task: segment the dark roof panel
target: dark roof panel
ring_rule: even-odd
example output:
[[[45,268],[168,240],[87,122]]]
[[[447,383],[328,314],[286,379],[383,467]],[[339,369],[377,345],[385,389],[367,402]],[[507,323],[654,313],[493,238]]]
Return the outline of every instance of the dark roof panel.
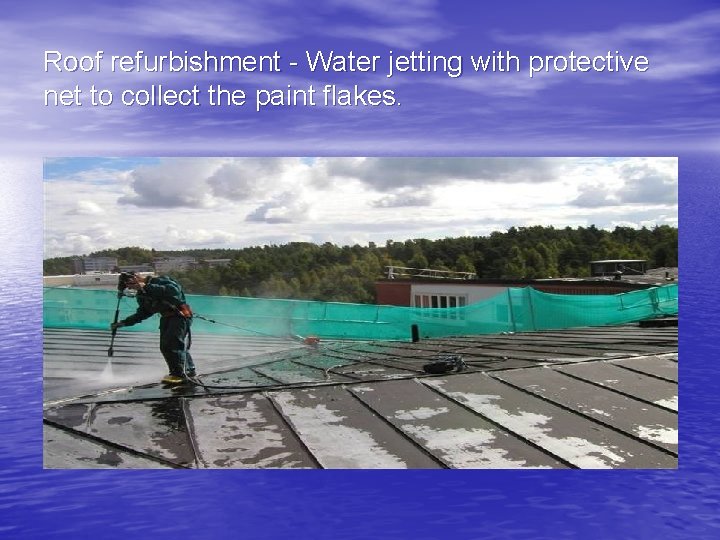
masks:
[[[191,421],[200,466],[211,468],[317,468],[318,464],[315,459],[277,411],[267,397],[259,393],[254,393],[249,395],[217,396],[188,400],[188,411]]]
[[[414,444],[395,430],[389,423],[378,417],[343,387],[334,386],[290,391],[280,391],[269,394],[272,400],[316,458],[323,468],[381,468],[385,469],[404,468],[438,468],[442,466],[419,446]]]
[[[194,339],[193,349],[203,385],[170,389],[155,382],[164,374],[164,364],[157,350],[157,334],[126,334],[107,374],[107,332],[56,330],[46,333],[45,350],[45,440],[45,466],[56,468],[114,467],[247,468],[565,468],[676,468],[677,460],[677,327],[643,328],[633,325],[533,333],[469,336],[412,342],[322,342],[316,347],[286,340],[205,335]],[[437,375],[426,374],[424,364],[454,356],[463,360],[465,369]]]
[[[568,377],[558,370],[546,368],[533,370],[515,370],[494,374],[496,378],[513,386],[536,395],[622,432],[630,436],[660,447],[676,455],[678,451],[678,415],[658,406],[650,406],[645,403],[607,389],[598,388],[589,383]]]
[[[676,458],[597,423],[587,421],[585,417],[517,390],[486,374],[465,374],[443,379],[428,379],[424,382],[444,394],[520,437],[577,468],[666,468],[676,466]],[[541,367],[532,370],[541,372]]]
[[[600,386],[610,388],[615,391],[674,411],[678,411],[678,384],[672,382],[659,379],[625,369],[612,363],[596,362],[589,362],[558,367],[558,370],[571,376],[586,380]]]
[[[106,442],[101,443],[45,424],[43,431],[43,464],[45,468],[53,469],[72,468],[95,469],[119,468],[126,469],[143,469],[168,468],[169,466],[154,460],[108,446]]]
[[[637,357],[613,361],[612,363],[622,367],[628,369],[677,383],[678,381],[678,374],[677,355],[666,355],[658,356],[651,356]]]
[[[425,448],[430,453],[449,467],[456,468],[564,468],[564,464],[550,454],[544,452],[516,437],[510,432],[494,424],[487,419],[468,410],[460,403],[433,390],[433,384],[440,384],[435,378],[426,385],[415,379],[379,383],[373,386],[355,386],[349,390],[416,444]]]

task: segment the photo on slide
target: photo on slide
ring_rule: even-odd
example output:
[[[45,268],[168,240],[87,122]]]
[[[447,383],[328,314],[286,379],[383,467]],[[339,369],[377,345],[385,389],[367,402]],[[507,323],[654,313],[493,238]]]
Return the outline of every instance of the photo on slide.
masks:
[[[678,461],[678,159],[673,157],[71,157],[44,159],[45,222],[43,274],[43,374],[44,466],[48,468],[149,468],[498,469],[547,468],[676,469]]]

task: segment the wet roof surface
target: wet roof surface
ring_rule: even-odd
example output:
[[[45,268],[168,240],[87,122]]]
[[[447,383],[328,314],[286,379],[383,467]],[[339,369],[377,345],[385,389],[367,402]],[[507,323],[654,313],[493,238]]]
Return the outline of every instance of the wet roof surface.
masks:
[[[677,327],[641,328],[636,325],[534,333],[474,336],[407,342],[322,342],[316,347],[286,340],[196,336],[192,347],[204,386],[167,389],[155,383],[165,372],[155,334],[127,334],[115,345],[111,376],[107,368],[107,332],[64,330],[45,331],[45,466],[50,468],[147,467],[234,468],[677,468],[678,440]],[[460,356],[468,368],[437,375],[426,374],[423,365],[448,355]]]

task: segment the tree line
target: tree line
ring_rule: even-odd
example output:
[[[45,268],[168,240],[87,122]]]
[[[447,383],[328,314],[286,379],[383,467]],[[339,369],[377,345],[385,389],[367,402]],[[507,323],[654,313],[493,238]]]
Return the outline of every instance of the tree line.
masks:
[[[495,232],[485,237],[464,237],[435,240],[417,239],[402,241],[388,240],[383,247],[371,242],[368,246],[338,246],[331,243],[317,244],[299,242],[234,249],[202,249],[178,251],[159,251],[137,247],[129,247],[95,252],[88,255],[118,257],[118,265],[134,265],[152,262],[157,257],[187,256],[196,258],[201,264],[191,270],[173,273],[190,294],[266,297],[366,303],[374,302],[374,282],[383,275],[385,267],[392,266],[473,272],[480,278],[525,278],[584,277],[589,275],[589,261],[604,259],[647,259],[649,268],[676,267],[678,263],[678,229],[670,226],[637,229],[617,226],[612,232],[591,226],[559,229],[541,226],[511,228],[505,232]],[[73,274],[72,256],[44,260],[44,275]],[[201,262],[210,259],[231,259],[227,266],[213,267]]]

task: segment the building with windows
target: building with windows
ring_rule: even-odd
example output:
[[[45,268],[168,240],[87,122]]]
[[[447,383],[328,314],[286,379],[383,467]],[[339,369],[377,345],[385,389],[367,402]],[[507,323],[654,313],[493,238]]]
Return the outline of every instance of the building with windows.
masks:
[[[375,282],[376,304],[431,308],[459,308],[491,298],[511,288],[531,287],[542,292],[557,294],[587,295],[596,294],[604,295],[617,294],[666,284],[677,279],[677,268],[660,269],[645,271],[641,274],[623,274],[619,280],[614,272],[607,277],[536,279],[479,279],[466,273],[442,272],[405,268],[398,272],[398,267],[388,267],[386,277]]]
[[[124,265],[118,266],[118,272],[128,272],[147,273],[151,274],[155,271],[152,265],[148,263],[141,263],[143,264],[128,265]]]
[[[198,263],[199,265],[208,267],[213,268],[228,266],[232,260],[228,258],[224,258],[222,259],[201,259]]]
[[[74,259],[73,260],[73,269],[76,274],[104,273],[116,271],[118,264],[118,259],[115,257],[79,257]]]

